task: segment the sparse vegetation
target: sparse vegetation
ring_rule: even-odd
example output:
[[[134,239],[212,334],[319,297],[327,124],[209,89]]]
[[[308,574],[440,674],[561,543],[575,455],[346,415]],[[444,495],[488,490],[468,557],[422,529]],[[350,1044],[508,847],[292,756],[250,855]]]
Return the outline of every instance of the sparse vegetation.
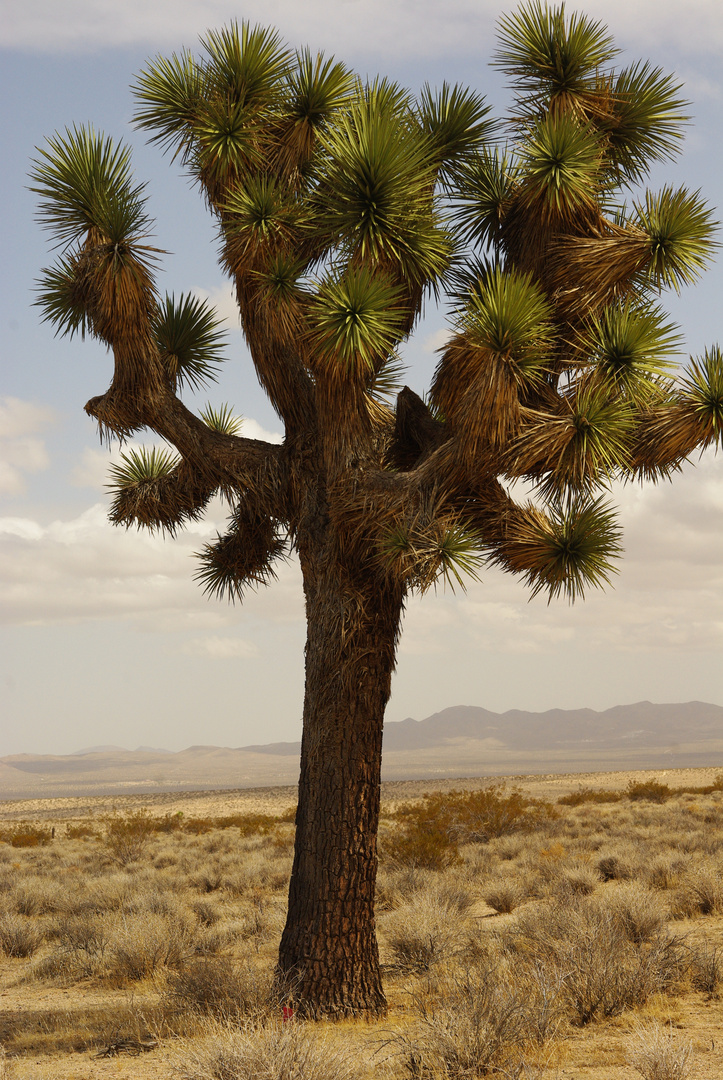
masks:
[[[129,812],[67,821],[52,832],[46,822],[22,821],[2,829],[0,869],[0,965],[6,990],[22,1004],[0,1024],[0,1039],[9,1052],[6,1074],[25,1080],[24,1059],[31,1055],[159,1046],[180,1080],[281,1080],[295,1074],[333,1080],[468,1080],[482,1076],[543,1080],[546,1061],[578,1053],[577,1047],[614,1043],[645,1080],[685,1080],[673,1070],[686,1032],[653,1046],[654,1022],[683,1000],[720,1011],[723,964],[720,946],[723,910],[723,806],[718,787],[694,791],[671,784],[665,801],[622,797],[546,801],[498,784],[471,791],[436,792],[383,809],[378,922],[382,967],[392,1014],[384,1028],[308,1026],[295,1014],[293,978],[280,994],[273,977],[291,867],[294,811],[212,814]],[[426,834],[436,836],[441,861],[402,856]],[[12,835],[35,832],[49,835],[47,843],[13,848]],[[619,1040],[632,1022],[647,1034],[649,1059],[638,1037]]]

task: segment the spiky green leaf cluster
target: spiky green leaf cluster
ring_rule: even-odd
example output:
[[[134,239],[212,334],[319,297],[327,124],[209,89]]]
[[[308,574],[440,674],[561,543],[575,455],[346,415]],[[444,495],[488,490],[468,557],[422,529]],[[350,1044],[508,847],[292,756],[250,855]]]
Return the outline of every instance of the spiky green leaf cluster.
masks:
[[[706,350],[703,357],[692,360],[689,374],[682,381],[682,395],[686,405],[693,409],[704,429],[705,441],[720,444],[723,440],[723,354],[717,345]]]
[[[312,206],[318,229],[329,235],[349,259],[387,265],[415,285],[435,282],[444,273],[450,257],[449,237],[436,219],[430,195],[435,183],[435,158],[414,119],[409,98],[392,85],[368,88],[320,138],[325,160],[318,193]]]
[[[169,476],[180,460],[170,449],[154,446],[150,450],[145,447],[131,449],[128,453],[121,454],[121,464],[113,464],[110,469],[111,481],[110,490],[125,490],[142,485],[154,483]]]
[[[153,329],[161,359],[169,378],[174,386],[187,384],[196,390],[210,381],[216,381],[218,369],[223,361],[223,352],[226,346],[226,334],[219,326],[215,312],[206,300],[182,293],[178,299],[167,295],[159,306],[153,322]]]
[[[712,238],[718,223],[714,221],[712,213],[698,191],[691,193],[684,187],[677,189],[667,186],[656,194],[646,192],[644,203],[636,203],[633,221],[649,238],[650,256],[647,271],[648,278],[656,288],[668,287],[679,291],[683,287],[694,283],[711,260],[717,246]]]
[[[65,136],[56,135],[48,140],[46,147],[39,148],[30,176],[33,182],[31,188],[39,197],[38,219],[59,247],[81,242],[90,231],[110,245],[126,244],[146,233],[151,223],[145,209],[144,184],[135,184],[130,165],[130,149],[121,145],[115,146],[110,138],[95,133],[92,129],[81,126],[66,130]]]
[[[547,350],[553,339],[550,306],[539,288],[528,275],[504,271],[499,266],[492,269],[478,285],[460,319],[460,328],[471,345],[511,359],[519,371],[530,377],[540,372],[548,361]]]
[[[466,579],[479,580],[479,571],[486,558],[480,536],[469,524],[457,518],[442,519],[423,524],[417,521],[409,523],[398,522],[383,528],[377,540],[378,559],[385,573],[402,581],[407,588],[417,590],[423,594],[441,580],[453,590],[457,587],[466,588]]]
[[[658,305],[636,303],[629,298],[621,305],[612,305],[591,319],[585,344],[602,375],[634,402],[643,403],[653,395],[663,379],[671,374],[671,363],[669,358],[678,354],[682,340],[677,327],[666,319]]]
[[[502,17],[498,24],[499,45],[492,63],[511,77],[526,116],[536,116],[552,102],[562,98],[582,99],[595,88],[598,75],[619,52],[603,24],[577,12],[566,18],[565,6],[550,7],[539,0],[521,6],[514,14]]]
[[[526,197],[539,201],[549,212],[557,214],[570,214],[582,207],[592,205],[598,194],[598,180],[600,168],[600,147],[594,131],[579,122],[575,116],[564,113],[547,115],[531,131],[520,152],[522,174]]]
[[[611,574],[616,572],[613,561],[621,552],[620,530],[611,507],[602,500],[584,496],[565,501],[552,502],[545,514],[531,504],[523,509],[517,522],[512,526],[506,543],[491,554],[491,561],[522,573],[534,596],[546,591],[550,600],[562,595],[572,601],[585,595],[585,589],[591,586],[599,588],[610,581]]]
[[[234,414],[232,407],[227,402],[216,408],[209,404],[199,413],[208,427],[217,432],[228,435],[238,435],[242,427],[243,420]]]
[[[338,363],[343,367],[372,369],[395,348],[400,336],[403,315],[398,306],[402,291],[383,276],[363,267],[350,269],[341,278],[328,278],[320,284],[310,319],[312,327],[310,341],[312,350],[324,364]]]

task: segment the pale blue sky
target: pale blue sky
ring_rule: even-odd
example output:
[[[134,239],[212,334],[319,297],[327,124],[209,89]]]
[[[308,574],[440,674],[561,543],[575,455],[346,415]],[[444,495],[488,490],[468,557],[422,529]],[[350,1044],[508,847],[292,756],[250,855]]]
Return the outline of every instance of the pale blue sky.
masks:
[[[105,521],[103,478],[108,458],[81,406],[107,387],[111,362],[96,344],[55,340],[32,306],[33,279],[52,258],[33,219],[33,197],[25,188],[29,160],[44,138],[72,123],[89,123],[131,143],[138,177],[147,181],[158,246],[168,250],[159,284],[169,291],[194,289],[212,297],[233,320],[233,311],[216,258],[213,227],[196,194],[174,167],[130,128],[130,81],[150,54],[191,46],[205,29],[236,17],[276,24],[290,44],[326,48],[363,73],[383,72],[417,89],[423,82],[460,81],[476,86],[503,114],[507,98],[500,79],[489,67],[496,17],[512,7],[464,0],[448,3],[359,0],[231,4],[209,0],[129,0],[112,6],[105,0],[25,0],[0,25],[3,149],[0,206],[3,214],[2,285],[0,292],[0,752],[67,752],[89,744],[154,745],[177,749],[193,743],[242,744],[298,738],[303,687],[303,610],[297,569],[290,564],[278,584],[234,608],[206,600],[191,580],[193,552],[221,520],[220,512],[174,542],[113,529]],[[669,486],[621,491],[626,552],[615,587],[574,607],[529,600],[520,583],[491,570],[463,596],[432,595],[409,606],[388,718],[422,717],[451,704],[473,704],[492,708],[604,707],[645,698],[658,701],[701,699],[723,704],[723,459],[710,455]],[[701,187],[711,204],[723,208],[722,97],[723,11],[717,2],[614,2],[576,5],[607,22],[628,61],[642,56],[679,74],[695,115],[679,162],[656,171],[651,187],[667,182]],[[222,382],[202,399],[231,402],[247,420],[246,433],[279,431],[276,420],[255,380],[234,321]],[[693,353],[721,338],[723,268],[720,259],[695,291],[665,300]],[[407,348],[410,386],[424,391],[445,331],[442,317],[432,311]]]

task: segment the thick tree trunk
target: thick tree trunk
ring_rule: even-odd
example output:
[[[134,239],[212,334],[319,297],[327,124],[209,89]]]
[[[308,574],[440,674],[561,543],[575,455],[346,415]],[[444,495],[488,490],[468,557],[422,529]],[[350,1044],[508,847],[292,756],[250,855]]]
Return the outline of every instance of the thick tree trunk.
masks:
[[[381,982],[374,914],[383,718],[389,695],[402,607],[402,596],[383,591],[358,593],[335,565],[324,572],[317,559],[314,573],[304,566],[307,609],[306,681],[295,855],[290,885],[288,914],[279,952],[279,977],[300,1009],[312,1015],[385,1015],[386,1003]]]

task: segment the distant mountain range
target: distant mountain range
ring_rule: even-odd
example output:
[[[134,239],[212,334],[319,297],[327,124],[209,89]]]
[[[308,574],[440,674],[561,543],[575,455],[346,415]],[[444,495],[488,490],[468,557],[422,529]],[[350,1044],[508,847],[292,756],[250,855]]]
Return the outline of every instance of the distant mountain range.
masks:
[[[383,776],[388,780],[560,773],[634,769],[658,769],[723,765],[723,707],[707,703],[659,704],[641,702],[597,712],[592,710],[550,710],[539,714],[514,710],[499,714],[475,706],[454,706],[419,721],[411,719],[385,724]],[[176,753],[142,746],[133,751],[113,746],[96,746],[62,756],[21,754],[0,758],[0,799],[30,798],[218,788],[270,787],[296,783],[298,776],[299,742],[281,742],[232,748],[198,745]]]

